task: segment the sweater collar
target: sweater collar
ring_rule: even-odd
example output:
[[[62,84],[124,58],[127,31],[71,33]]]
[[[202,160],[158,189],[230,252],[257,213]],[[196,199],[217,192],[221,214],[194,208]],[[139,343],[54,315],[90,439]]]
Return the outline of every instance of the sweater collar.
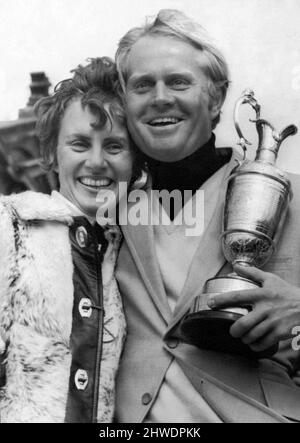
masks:
[[[182,191],[187,190],[191,190],[194,192],[217,171],[230,160],[232,153],[232,148],[215,148],[215,136],[213,133],[210,140],[191,155],[179,161],[173,162],[161,162],[147,157],[146,161],[153,181],[152,184],[153,189],[160,190],[165,189],[170,192],[175,189]]]

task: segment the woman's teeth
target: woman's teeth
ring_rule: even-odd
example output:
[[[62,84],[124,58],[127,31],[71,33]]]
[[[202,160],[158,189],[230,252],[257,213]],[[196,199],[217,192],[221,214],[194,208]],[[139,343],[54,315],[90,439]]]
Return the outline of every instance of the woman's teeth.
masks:
[[[87,186],[98,188],[101,187],[105,187],[109,186],[112,182],[112,180],[108,178],[99,179],[95,179],[84,177],[82,178],[80,178],[79,181],[83,184]]]

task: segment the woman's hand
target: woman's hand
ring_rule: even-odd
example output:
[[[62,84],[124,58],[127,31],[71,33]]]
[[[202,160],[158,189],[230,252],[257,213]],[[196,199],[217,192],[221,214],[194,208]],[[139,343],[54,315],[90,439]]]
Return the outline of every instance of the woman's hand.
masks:
[[[252,311],[235,322],[231,327],[230,332],[233,337],[239,338],[253,350],[257,352],[263,351],[278,343],[279,341],[290,338],[294,336],[293,328],[297,326],[300,327],[300,288],[290,284],[274,274],[262,271],[254,267],[247,267],[235,265],[234,269],[237,274],[243,277],[248,278],[261,284],[261,288],[241,291],[234,291],[210,296],[208,300],[208,306],[213,309],[219,309],[233,307],[252,306]]]

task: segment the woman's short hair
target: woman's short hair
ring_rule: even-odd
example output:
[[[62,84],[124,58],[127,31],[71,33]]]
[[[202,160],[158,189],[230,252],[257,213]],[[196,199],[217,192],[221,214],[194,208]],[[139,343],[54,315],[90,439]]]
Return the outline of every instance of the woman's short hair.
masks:
[[[201,68],[208,78],[209,83],[208,88],[211,101],[217,97],[221,99],[222,105],[225,99],[229,82],[229,76],[228,67],[224,57],[220,51],[215,46],[204,28],[195,21],[189,18],[183,13],[179,11],[170,9],[162,9],[154,19],[147,20],[144,26],[133,28],[125,34],[119,43],[118,49],[116,53],[116,62],[122,88],[125,91],[128,74],[128,61],[130,52],[133,45],[144,36],[157,35],[179,39],[190,44],[201,52],[206,62],[205,64],[201,63]],[[220,120],[220,114],[212,122],[213,129]]]
[[[85,66],[80,65],[73,71],[73,77],[62,81],[56,85],[53,94],[48,97],[42,98],[36,105],[35,109],[37,116],[36,132],[39,139],[42,158],[42,166],[46,169],[52,169],[56,164],[56,154],[61,121],[64,115],[66,108],[73,99],[80,98],[83,106],[88,106],[89,110],[97,117],[96,126],[100,128],[104,127],[109,120],[111,123],[111,117],[119,119],[126,125],[125,113],[121,96],[118,76],[115,64],[112,60],[107,57],[87,59],[89,63]],[[104,107],[107,103],[109,106],[109,114]]]

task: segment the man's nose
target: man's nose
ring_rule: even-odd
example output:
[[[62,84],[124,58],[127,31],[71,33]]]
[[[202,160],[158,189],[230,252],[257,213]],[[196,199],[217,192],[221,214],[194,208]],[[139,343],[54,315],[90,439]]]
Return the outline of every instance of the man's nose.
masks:
[[[174,102],[174,98],[171,91],[170,90],[164,82],[158,82],[155,87],[154,89],[153,96],[153,105],[159,107],[164,107],[172,105]]]
[[[106,165],[106,160],[105,151],[102,146],[102,145],[98,143],[94,143],[90,150],[88,152],[88,156],[86,162],[86,166],[94,170],[101,169],[105,167]]]

